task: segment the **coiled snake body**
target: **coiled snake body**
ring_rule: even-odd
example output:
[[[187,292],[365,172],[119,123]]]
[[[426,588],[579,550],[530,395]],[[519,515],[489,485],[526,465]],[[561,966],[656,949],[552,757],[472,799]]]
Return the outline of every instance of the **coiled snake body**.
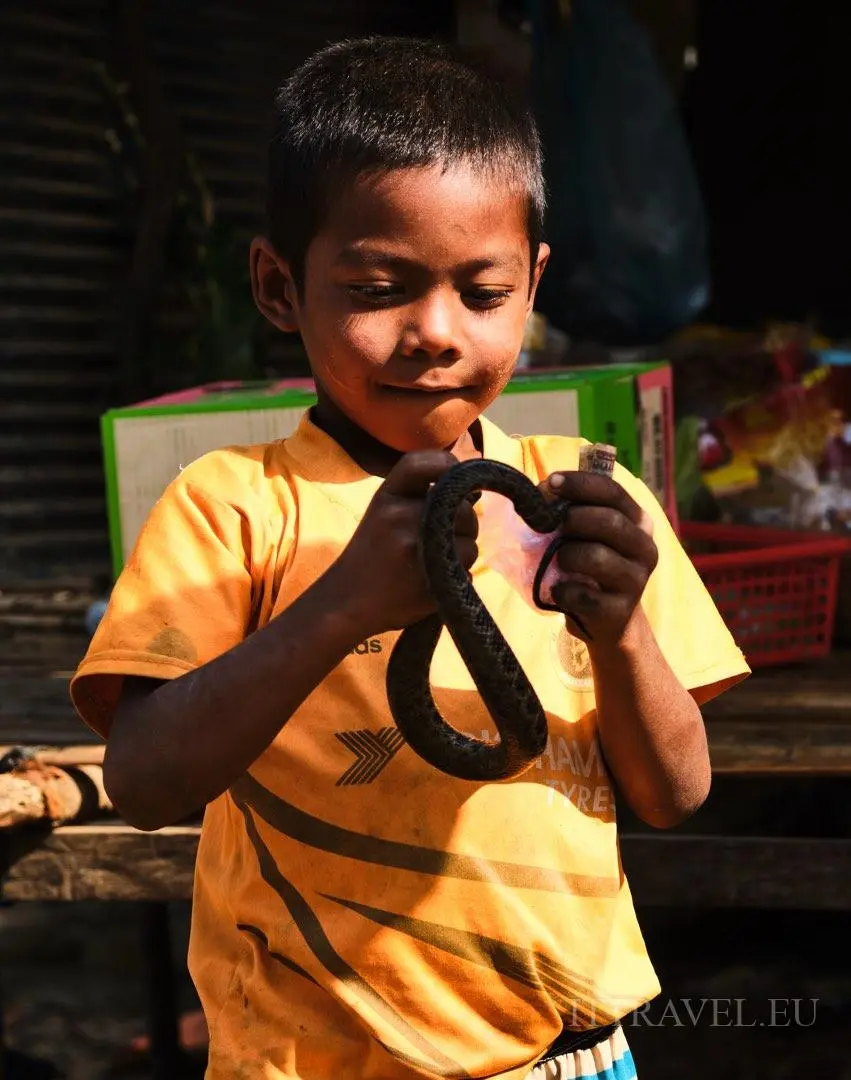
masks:
[[[391,655],[387,677],[388,700],[396,725],[412,749],[431,766],[460,779],[482,782],[509,779],[521,774],[545,751],[548,734],[547,719],[540,700],[508,643],[478,596],[455,550],[455,519],[461,503],[473,493],[489,489],[510,499],[520,517],[534,530],[543,534],[557,531],[569,503],[547,502],[533,482],[518,470],[499,462],[486,459],[462,462],[450,469],[432,486],[427,496],[419,539],[421,557],[438,612],[404,629]],[[466,736],[444,721],[433,700],[430,684],[430,665],[443,625],[448,629],[500,734],[500,742],[493,744]],[[535,578],[535,603],[543,609],[558,610],[539,596],[544,571],[564,538],[559,536],[549,546]]]

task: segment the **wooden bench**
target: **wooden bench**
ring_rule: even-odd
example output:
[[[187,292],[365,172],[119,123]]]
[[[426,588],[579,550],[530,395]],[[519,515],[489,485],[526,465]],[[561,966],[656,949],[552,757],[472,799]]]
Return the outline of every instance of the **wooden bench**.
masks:
[[[737,907],[851,911],[851,828],[802,830],[789,835],[771,825],[771,797],[766,811],[758,792],[768,790],[775,800],[786,784],[793,798],[812,785],[840,785],[835,805],[851,806],[845,788],[851,785],[851,653],[837,653],[819,663],[760,672],[704,709],[715,779],[709,804],[688,824],[671,832],[651,831],[621,812],[622,859],[638,906]],[[167,912],[168,901],[190,901],[200,825],[197,821],[144,834],[113,818],[52,829],[19,829],[0,832],[0,899],[7,902],[96,900],[138,902],[147,936],[149,1020],[152,1072],[156,1080],[172,1080],[181,1070]],[[69,709],[66,671],[59,665],[50,678],[0,670],[0,743],[69,745],[81,743],[87,734]]]
[[[622,824],[623,857],[638,904],[851,909],[851,835],[758,835],[748,828],[730,829],[731,809],[758,781],[777,783],[851,778],[851,653],[840,652],[814,664],[760,671],[704,709],[716,784],[713,797],[692,823],[671,832],[652,832],[626,817]],[[88,824],[62,827],[51,832],[31,831],[0,837],[0,895],[7,900],[190,900],[199,824],[193,823],[145,835],[113,819]],[[6,677],[6,705],[0,706],[0,743],[50,741],[56,745],[80,742],[85,733],[67,705],[66,673],[60,672],[54,680],[41,680],[26,692]]]

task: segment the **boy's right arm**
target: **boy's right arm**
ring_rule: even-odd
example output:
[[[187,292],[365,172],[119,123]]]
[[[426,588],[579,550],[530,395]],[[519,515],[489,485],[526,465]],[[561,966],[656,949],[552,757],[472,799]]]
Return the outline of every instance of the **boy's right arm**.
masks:
[[[439,450],[406,455],[388,476],[374,498],[347,548],[333,565],[285,611],[223,655],[175,679],[159,683],[145,678],[126,679],[110,732],[104,762],[104,783],[116,809],[128,823],[146,831],[182,820],[220,795],[259,757],[304,700],[356,644],[370,636],[409,625],[435,610],[418,558],[417,540],[426,491],[457,459]],[[473,507],[463,507],[456,525],[459,556],[467,568],[475,561],[477,522]]]

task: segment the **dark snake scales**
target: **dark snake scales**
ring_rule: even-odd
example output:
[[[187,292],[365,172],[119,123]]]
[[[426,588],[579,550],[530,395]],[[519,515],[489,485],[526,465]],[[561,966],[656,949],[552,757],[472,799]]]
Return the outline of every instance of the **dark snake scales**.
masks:
[[[438,612],[404,629],[390,657],[387,678],[388,702],[397,727],[413,751],[438,770],[460,779],[478,782],[512,779],[527,770],[546,748],[549,724],[540,701],[515,655],[479,597],[456,553],[455,522],[460,505],[474,493],[489,490],[507,497],[529,527],[542,534],[557,531],[569,503],[546,501],[534,483],[520,471],[499,462],[486,459],[462,462],[448,470],[428,491],[419,537],[420,555]],[[499,743],[485,742],[462,734],[444,720],[434,702],[429,681],[432,658],[444,625],[449,632],[499,732]],[[535,577],[534,602],[544,610],[559,610],[540,598],[542,576],[564,538],[558,535],[548,547]]]

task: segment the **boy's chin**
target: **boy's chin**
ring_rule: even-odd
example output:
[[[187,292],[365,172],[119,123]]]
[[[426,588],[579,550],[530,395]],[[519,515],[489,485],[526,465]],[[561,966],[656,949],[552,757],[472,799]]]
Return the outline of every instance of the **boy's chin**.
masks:
[[[452,424],[431,424],[384,432],[377,436],[380,442],[400,453],[405,454],[420,451],[452,449],[466,433],[471,425],[477,418],[476,414],[467,422]]]

